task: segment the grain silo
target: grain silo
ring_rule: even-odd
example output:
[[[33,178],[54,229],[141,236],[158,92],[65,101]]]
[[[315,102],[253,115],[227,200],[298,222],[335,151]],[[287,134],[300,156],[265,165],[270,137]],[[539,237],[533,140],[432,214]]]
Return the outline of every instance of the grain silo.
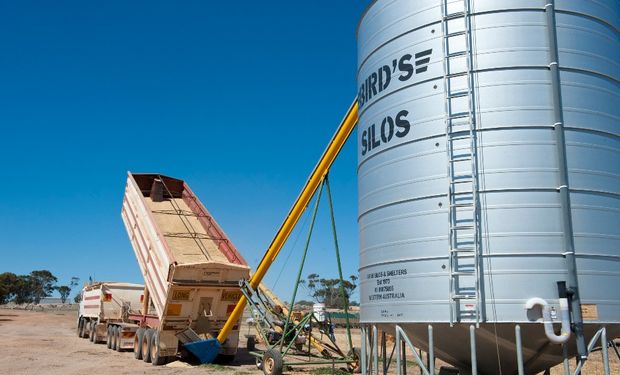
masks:
[[[361,304],[361,323],[390,331],[399,326],[412,342],[426,351],[429,346],[428,326],[432,326],[434,355],[458,367],[467,368],[474,364],[480,373],[517,372],[517,333],[522,340],[524,373],[543,370],[562,361],[564,349],[569,356],[586,355],[584,346],[603,327],[608,338],[620,337],[620,2],[616,0],[580,1],[521,0],[378,0],[369,5],[358,28],[358,159]],[[543,313],[557,324],[569,315],[563,302],[567,300],[576,328],[561,346],[569,332],[565,323],[564,336],[545,331],[538,319]],[[474,359],[469,344],[473,337],[478,354]]]

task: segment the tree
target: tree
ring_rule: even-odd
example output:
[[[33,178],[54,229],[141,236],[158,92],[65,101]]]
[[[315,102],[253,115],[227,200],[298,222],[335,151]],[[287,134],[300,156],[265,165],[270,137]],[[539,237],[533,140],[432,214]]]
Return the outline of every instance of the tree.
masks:
[[[65,285],[56,287],[56,289],[60,295],[61,301],[64,304],[69,296],[71,292],[72,288],[78,285],[79,279],[78,277],[72,277],[69,286]]]
[[[42,298],[48,297],[52,294],[55,289],[55,284],[58,280],[50,271],[46,270],[39,270],[35,271],[32,271],[29,278],[30,280],[32,295],[32,299],[34,303],[38,304]]]
[[[32,303],[34,299],[33,292],[32,283],[30,279],[30,275],[19,275],[15,281],[13,288],[12,300],[17,304]]]
[[[296,302],[296,305],[301,306],[312,307],[314,303],[313,301],[303,300],[299,300],[301,301]]]
[[[341,286],[340,279],[330,279],[320,278],[319,274],[312,273],[307,276],[306,280],[301,280],[300,283],[306,286],[309,291],[311,296],[318,302],[323,303],[328,307],[335,308],[344,308],[344,302],[341,290]],[[342,285],[344,289],[344,297],[348,301],[352,293],[356,288],[357,276],[351,275],[348,280],[343,280]]]
[[[18,276],[14,274],[9,272],[4,273],[0,274],[0,304],[4,304],[10,301],[13,297],[15,293],[15,286],[17,282]]]
[[[71,288],[68,286],[64,285],[56,288],[59,294],[60,294],[61,302],[64,304],[66,301],[71,291]]]
[[[79,279],[80,281],[79,277],[74,277],[76,276],[72,277],[70,283],[70,287],[72,288],[78,285],[79,283]]]
[[[18,275],[8,272],[0,274],[0,303],[5,303],[9,301],[13,301],[17,304],[32,303],[39,303],[42,298],[50,296],[56,288],[55,284],[58,280],[49,270],[36,270],[27,275]],[[77,282],[78,278],[72,278],[71,285]]]

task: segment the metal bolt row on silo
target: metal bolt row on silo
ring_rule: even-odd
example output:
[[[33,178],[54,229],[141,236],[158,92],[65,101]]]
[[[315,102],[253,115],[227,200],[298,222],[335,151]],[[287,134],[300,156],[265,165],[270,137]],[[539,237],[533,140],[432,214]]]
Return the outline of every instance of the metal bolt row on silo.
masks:
[[[472,320],[478,325],[480,321],[480,310],[479,229],[479,212],[477,184],[476,147],[472,68],[470,9],[469,0],[463,0],[461,9],[452,9],[447,0],[442,0],[442,14],[444,78],[446,138],[449,216],[449,285],[451,305],[450,310],[450,323]],[[452,101],[467,97],[467,109],[463,111],[456,111]],[[467,83],[465,88],[453,89],[452,80],[464,77]],[[464,70],[453,69],[452,59],[465,58]],[[453,48],[452,45],[461,45],[465,48]],[[456,43],[454,39],[462,39],[462,43]],[[455,144],[464,146],[456,149]]]

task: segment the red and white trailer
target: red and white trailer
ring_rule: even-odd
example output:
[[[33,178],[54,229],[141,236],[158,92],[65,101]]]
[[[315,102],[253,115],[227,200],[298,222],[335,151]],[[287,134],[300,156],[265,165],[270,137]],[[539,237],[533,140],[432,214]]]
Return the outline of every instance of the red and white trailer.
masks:
[[[134,337],[134,352],[136,358],[159,365],[181,353],[184,341],[216,337],[240,298],[239,279],[249,279],[249,266],[211,215],[184,181],[157,174],[128,174],[122,210],[122,217],[145,281],[144,300],[139,313],[130,313],[128,319],[140,326]],[[236,354],[239,336],[239,321],[220,350],[220,354],[230,360]]]
[[[80,302],[78,313],[77,335],[84,338],[88,337],[92,343],[107,342],[109,348],[116,350],[133,349],[134,336],[139,326],[129,320],[129,314],[139,312],[142,304],[144,285],[115,282],[98,282],[84,286],[82,290],[82,298]]]

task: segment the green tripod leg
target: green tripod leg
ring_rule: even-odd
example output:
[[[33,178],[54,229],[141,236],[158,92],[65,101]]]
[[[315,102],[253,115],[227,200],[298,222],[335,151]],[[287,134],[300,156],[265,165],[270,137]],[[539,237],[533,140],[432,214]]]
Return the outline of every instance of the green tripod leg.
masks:
[[[319,189],[316,199],[315,205],[309,229],[308,237],[307,237],[303,254],[297,277],[295,284],[294,289],[286,322],[285,323],[283,333],[280,344],[280,351],[282,351],[287,333],[293,309],[295,303],[296,295],[298,291],[299,282],[300,282],[308,250],[313,231],[317,213],[324,184],[324,182]]]
[[[344,282],[341,263],[337,233],[333,208],[332,198],[328,175],[325,178],[325,184],[327,192],[328,201],[330,213],[332,230],[334,242],[340,281],[340,291],[344,306],[347,335],[349,347],[349,351],[353,354],[353,348],[348,310],[349,309],[348,302],[348,297],[345,292],[344,286]]]

